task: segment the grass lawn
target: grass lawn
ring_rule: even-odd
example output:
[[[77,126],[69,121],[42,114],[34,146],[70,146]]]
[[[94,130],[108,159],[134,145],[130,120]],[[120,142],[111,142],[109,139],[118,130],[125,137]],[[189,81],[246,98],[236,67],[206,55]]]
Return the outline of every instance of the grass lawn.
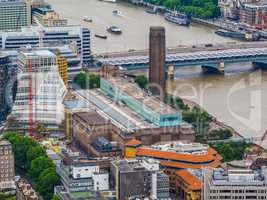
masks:
[[[71,195],[72,196],[76,198],[84,198],[92,196],[91,195],[91,193],[89,192],[72,192]]]

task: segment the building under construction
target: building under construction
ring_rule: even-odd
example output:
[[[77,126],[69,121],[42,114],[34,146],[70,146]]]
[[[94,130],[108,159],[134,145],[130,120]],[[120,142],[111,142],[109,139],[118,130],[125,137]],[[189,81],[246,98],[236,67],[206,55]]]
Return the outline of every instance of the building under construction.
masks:
[[[56,55],[50,51],[46,50],[29,50],[20,53],[18,59],[18,82],[17,93],[15,103],[12,110],[12,115],[22,124],[26,126],[31,126],[31,122],[35,123],[39,122],[42,123],[48,127],[56,127],[61,123],[64,118],[64,108],[62,103],[64,97],[66,93],[66,88],[64,83],[59,74]]]

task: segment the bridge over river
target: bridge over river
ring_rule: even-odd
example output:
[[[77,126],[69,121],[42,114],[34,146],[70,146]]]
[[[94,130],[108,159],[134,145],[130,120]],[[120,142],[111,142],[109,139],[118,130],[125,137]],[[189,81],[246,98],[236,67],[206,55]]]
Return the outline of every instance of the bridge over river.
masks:
[[[195,47],[187,47],[179,48],[167,49],[166,62],[166,67],[170,66],[179,67],[183,67],[197,65],[201,65],[203,69],[213,72],[224,72],[224,69],[227,65],[227,63],[252,62],[253,66],[262,68],[267,67],[267,42],[255,42],[253,43],[238,43],[224,44],[210,45]],[[134,69],[138,69],[147,68],[149,63],[148,51],[144,51],[130,52],[109,54],[96,57],[95,60],[98,64],[105,64],[109,65],[120,66],[129,70]]]

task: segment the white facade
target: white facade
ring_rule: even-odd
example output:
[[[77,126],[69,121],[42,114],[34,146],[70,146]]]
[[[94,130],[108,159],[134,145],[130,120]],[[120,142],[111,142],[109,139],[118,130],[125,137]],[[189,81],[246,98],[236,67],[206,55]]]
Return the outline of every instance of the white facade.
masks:
[[[21,52],[18,57],[19,64],[18,71],[18,83],[16,99],[11,114],[21,123],[27,125],[29,122],[30,111],[32,113],[32,117],[33,123],[39,122],[49,127],[49,126],[53,127],[59,125],[64,118],[64,107],[62,103],[66,92],[66,88],[59,74],[58,69],[56,58],[54,54],[47,50],[33,50],[25,52]],[[30,87],[31,85],[32,96],[32,106],[30,106]],[[30,62],[32,66],[32,72],[29,71],[29,66]]]
[[[213,170],[209,169],[205,169],[204,176],[204,199],[206,200],[221,199],[219,200],[246,199],[267,199],[267,172],[264,168],[261,170],[256,171],[250,170],[232,170],[226,171],[222,169],[215,169]]]
[[[87,165],[85,166],[72,166],[71,169],[72,175],[74,179],[83,178],[92,178],[94,173],[99,173],[100,169],[99,166],[93,166],[95,165],[89,166],[91,165]]]
[[[92,177],[93,179],[94,191],[102,191],[109,190],[109,174],[107,173],[95,173],[95,175],[94,173]]]

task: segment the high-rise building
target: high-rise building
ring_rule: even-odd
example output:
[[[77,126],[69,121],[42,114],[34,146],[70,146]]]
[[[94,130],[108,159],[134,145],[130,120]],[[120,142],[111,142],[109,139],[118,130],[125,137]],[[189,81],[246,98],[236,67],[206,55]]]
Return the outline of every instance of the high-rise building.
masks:
[[[9,58],[9,56],[1,54],[0,57],[0,121],[5,120],[6,117],[9,110],[10,110],[13,98],[12,90],[12,86],[14,82],[13,79],[14,78],[15,80],[16,75],[16,71],[14,66],[11,65]]]
[[[6,140],[0,140],[0,183],[0,191],[4,191],[13,190],[16,188],[15,185],[14,178],[15,174],[14,167],[14,156],[12,150],[12,146],[10,142]]]
[[[60,76],[58,71],[57,58],[55,54],[50,51],[46,50],[31,50],[27,51],[24,51],[19,54],[18,63],[19,61],[18,70],[18,83],[16,99],[11,113],[20,123],[25,125],[26,127],[29,122],[29,115],[32,111],[32,119],[34,123],[40,122],[49,127],[55,127],[61,123],[64,118],[64,108],[62,103],[64,97],[66,93],[66,88],[63,81]],[[32,94],[30,98],[30,86],[31,87]],[[30,70],[30,64],[32,67],[32,73]],[[30,104],[32,99],[32,106],[30,109]]]
[[[165,68],[166,50],[165,31],[164,27],[151,27],[150,29],[149,44],[149,83],[151,84],[155,84],[155,86],[151,86],[150,89],[153,94],[163,94],[165,89]]]
[[[90,32],[87,28],[83,28],[80,26],[73,26],[51,27],[46,27],[32,26],[30,27],[23,27],[20,31],[8,32],[0,32],[0,49],[17,49],[29,46],[34,47],[46,47],[57,46],[66,44],[70,44],[76,47],[77,53],[81,56],[81,60],[82,64],[87,64],[91,62],[91,57],[90,36]]]
[[[23,26],[29,26],[31,23],[31,9],[30,2],[27,0],[1,0],[0,3],[0,30],[6,30],[19,29]]]

